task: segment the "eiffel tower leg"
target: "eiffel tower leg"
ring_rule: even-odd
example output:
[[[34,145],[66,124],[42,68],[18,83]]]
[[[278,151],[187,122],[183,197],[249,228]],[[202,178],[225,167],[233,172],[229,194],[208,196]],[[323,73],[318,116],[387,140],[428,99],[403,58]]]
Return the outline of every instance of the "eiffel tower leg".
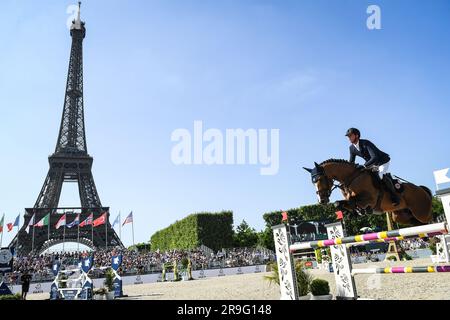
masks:
[[[40,193],[34,207],[37,208],[56,208],[59,201],[60,196],[63,182],[63,175],[62,171],[57,171],[53,169],[50,169],[44,183]]]
[[[79,189],[81,204],[83,208],[98,208],[102,207],[100,199],[97,192],[93,177],[91,172],[87,172],[83,173],[80,173],[79,180]]]

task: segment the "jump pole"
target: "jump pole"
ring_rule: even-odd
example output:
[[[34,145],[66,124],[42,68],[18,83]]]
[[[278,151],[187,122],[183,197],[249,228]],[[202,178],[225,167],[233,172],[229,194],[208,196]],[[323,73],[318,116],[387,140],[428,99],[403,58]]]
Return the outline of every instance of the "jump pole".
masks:
[[[378,274],[401,273],[439,273],[450,272],[450,265],[439,265],[435,266],[411,267],[396,267],[376,268],[354,269],[352,271],[352,275],[359,274]]]

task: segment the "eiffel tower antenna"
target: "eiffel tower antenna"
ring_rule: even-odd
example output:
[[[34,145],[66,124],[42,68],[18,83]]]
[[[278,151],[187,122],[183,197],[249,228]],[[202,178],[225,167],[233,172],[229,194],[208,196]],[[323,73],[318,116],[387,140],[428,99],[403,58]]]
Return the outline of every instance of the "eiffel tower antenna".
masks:
[[[77,19],[74,21],[73,22],[71,29],[74,29],[81,30],[82,26],[81,15],[81,2],[78,2],[78,8]]]

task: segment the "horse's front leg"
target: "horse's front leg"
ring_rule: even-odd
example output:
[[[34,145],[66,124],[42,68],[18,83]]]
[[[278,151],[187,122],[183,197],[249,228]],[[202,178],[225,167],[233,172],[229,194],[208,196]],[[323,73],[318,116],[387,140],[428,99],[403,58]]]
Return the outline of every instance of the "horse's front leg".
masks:
[[[376,206],[374,204],[376,201],[371,194],[367,192],[362,192],[364,193],[360,193],[356,196],[354,198],[355,203],[358,208],[366,210],[371,209],[375,209],[372,207]]]
[[[368,193],[364,193],[354,194],[346,193],[346,200],[337,201],[334,203],[335,207],[339,210],[346,210],[350,212],[354,212],[359,210],[363,211],[371,209],[371,205],[374,200],[372,196]]]
[[[356,210],[357,204],[356,206],[356,201],[354,197],[350,197],[348,200],[344,200],[336,201],[334,204],[335,208],[338,210],[343,210],[352,212]]]

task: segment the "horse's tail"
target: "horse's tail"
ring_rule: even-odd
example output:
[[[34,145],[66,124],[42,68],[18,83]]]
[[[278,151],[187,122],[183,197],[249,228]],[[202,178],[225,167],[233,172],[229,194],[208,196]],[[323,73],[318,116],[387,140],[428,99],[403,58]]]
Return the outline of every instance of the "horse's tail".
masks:
[[[432,192],[428,187],[424,186],[419,186],[426,191],[429,195],[431,198],[432,196]]]

